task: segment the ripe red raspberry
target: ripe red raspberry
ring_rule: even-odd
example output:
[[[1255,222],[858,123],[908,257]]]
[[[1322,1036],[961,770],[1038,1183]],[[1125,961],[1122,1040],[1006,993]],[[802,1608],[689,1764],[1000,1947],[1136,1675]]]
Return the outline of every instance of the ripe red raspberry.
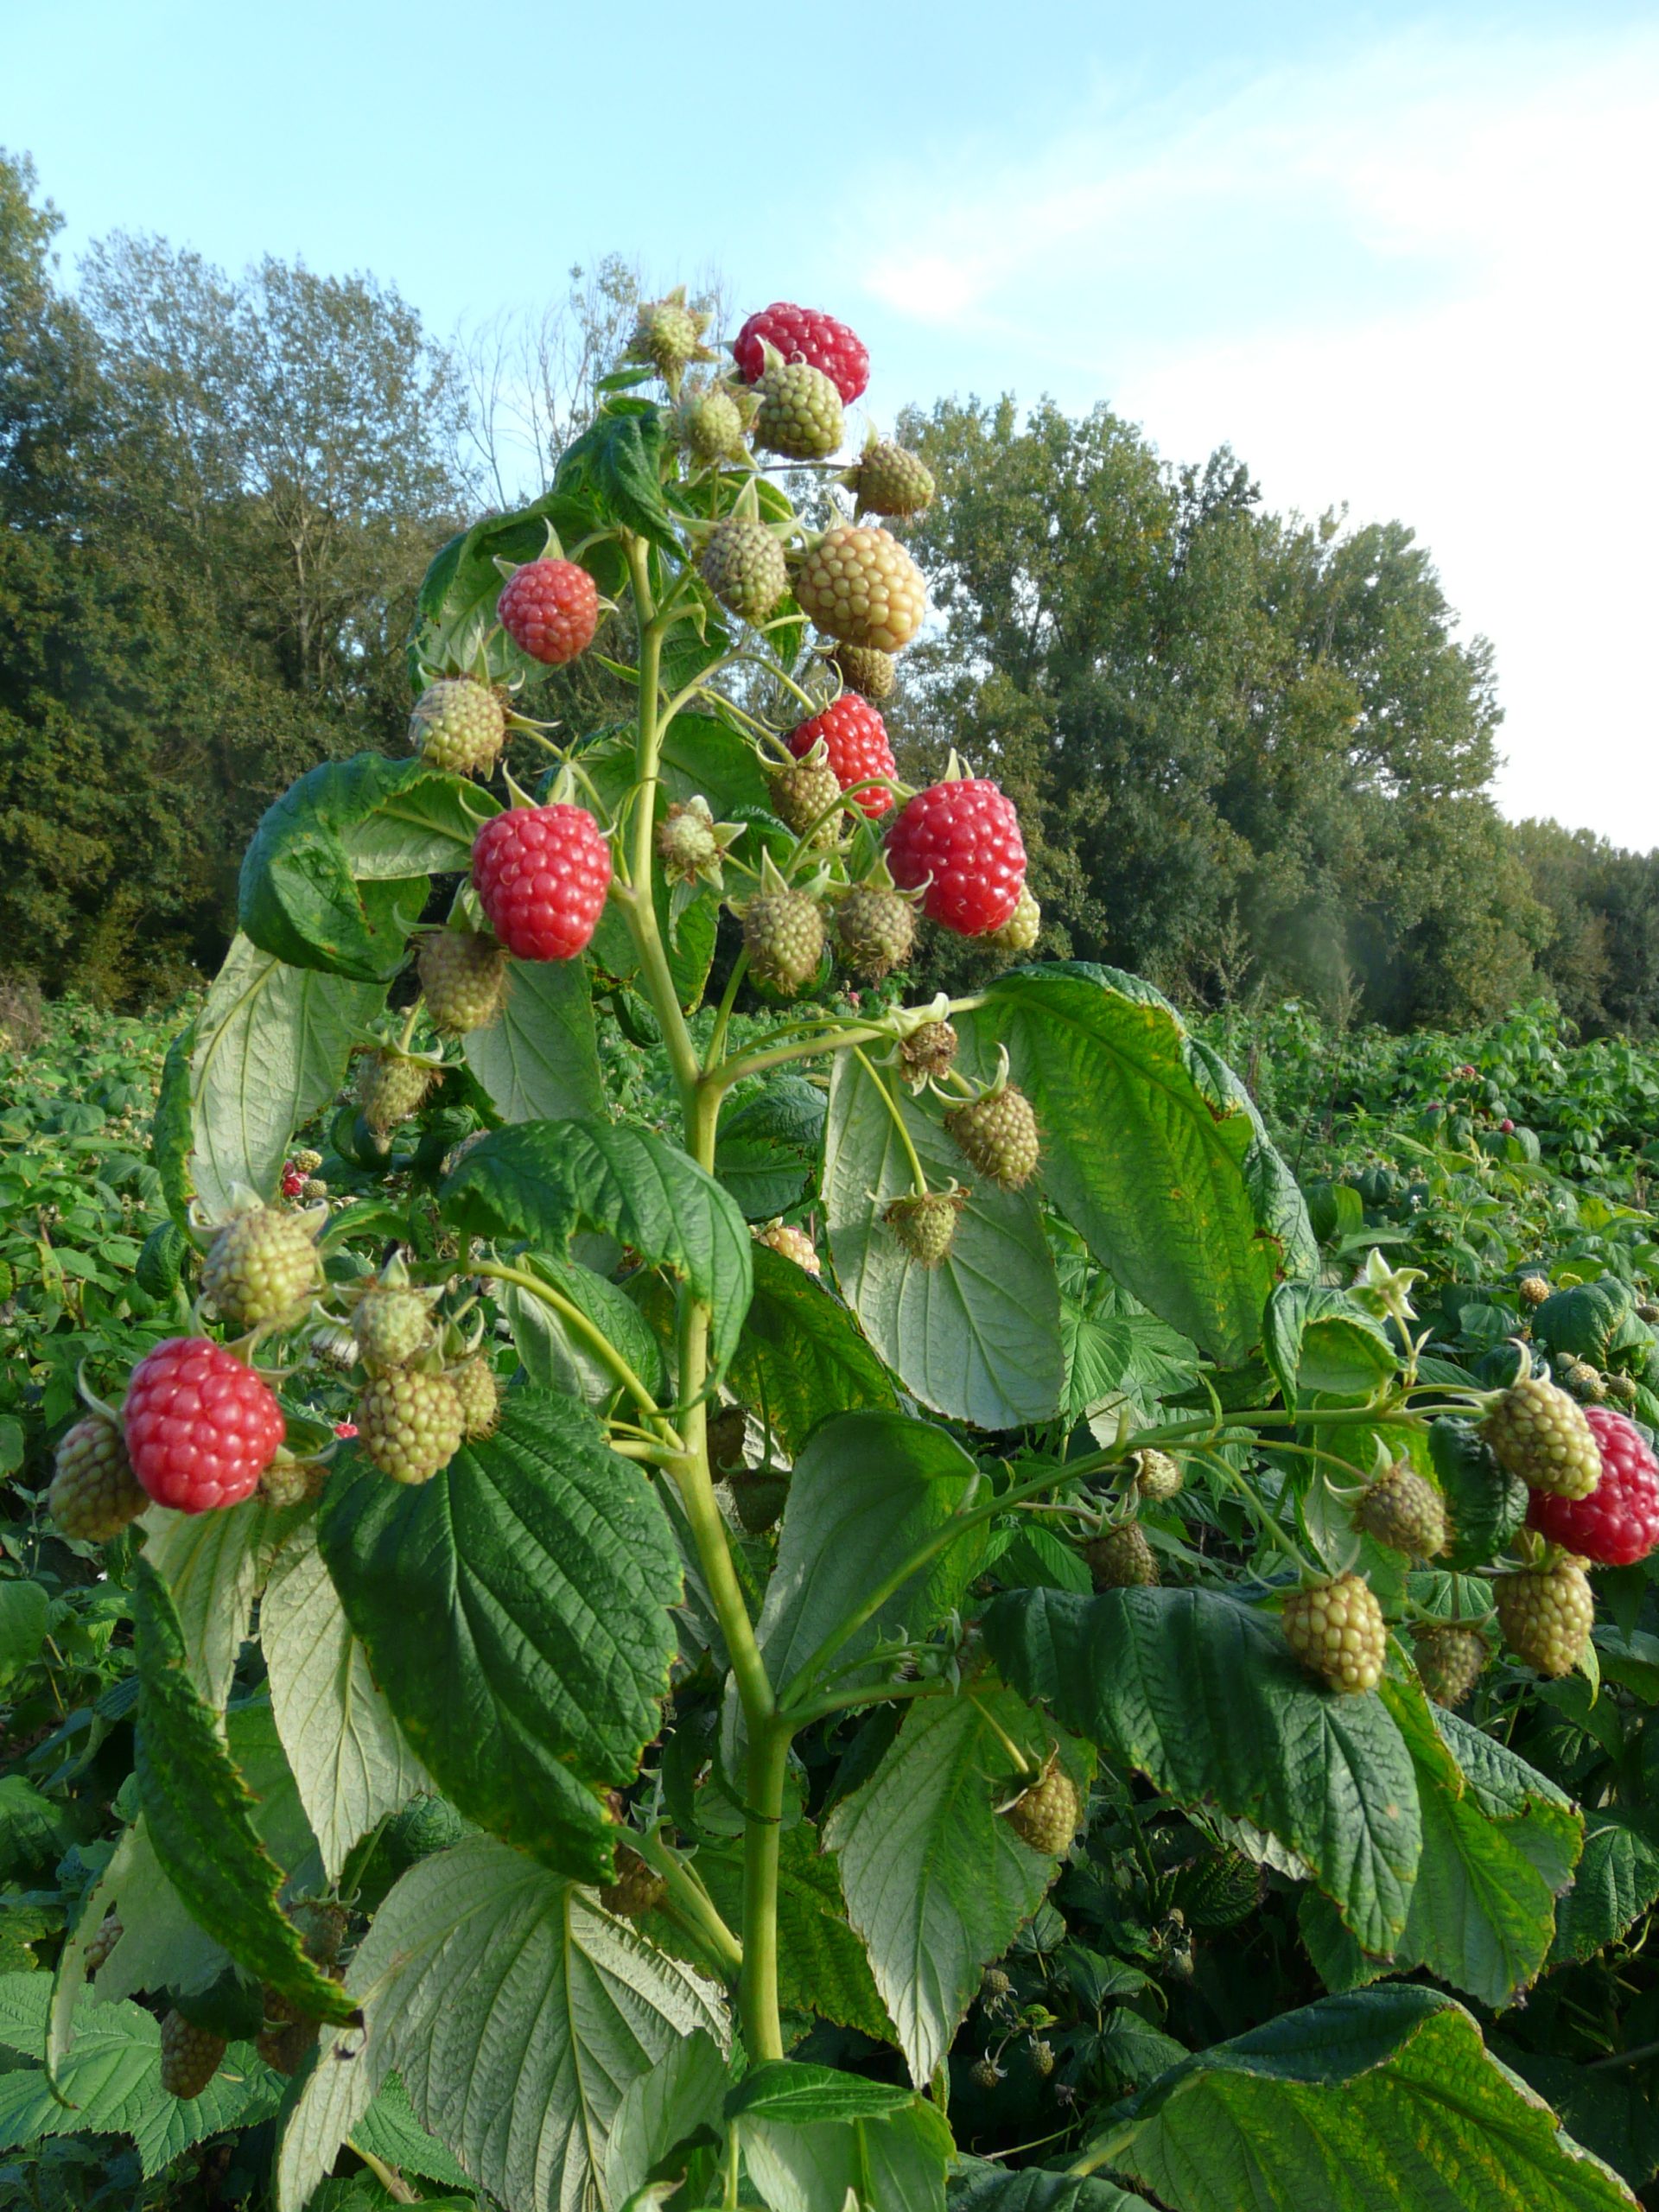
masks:
[[[1002,927],[1014,913],[1025,883],[1026,855],[1016,811],[995,783],[981,779],[965,779],[935,785],[917,793],[903,808],[887,838],[887,858],[894,881],[902,890],[925,889],[922,911],[944,927],[967,937],[984,936]]]
[[[1584,1412],[1600,1452],[1601,1478],[1590,1497],[1574,1500],[1537,1490],[1532,1493],[1527,1517],[1529,1525],[1572,1553],[1605,1566],[1629,1566],[1648,1556],[1659,1543],[1659,1462],[1632,1422],[1621,1414],[1602,1406],[1588,1406]]]
[[[863,698],[849,692],[834,702],[819,715],[797,726],[786,741],[796,758],[804,758],[821,740],[842,791],[871,777],[896,777],[897,768],[881,715]],[[874,785],[859,793],[855,803],[872,820],[887,811],[893,804],[893,791],[884,785]]]
[[[585,652],[592,642],[598,623],[598,593],[594,579],[576,563],[546,556],[518,569],[500,594],[497,608],[498,619],[516,644],[531,658],[554,667],[564,665]]]
[[[296,1173],[289,1172],[283,1176],[281,1187],[283,1195],[291,1199],[296,1199],[306,1194],[306,1179]]]
[[[132,1468],[149,1497],[159,1503],[192,1514],[236,1503],[251,1493],[284,1440],[285,1423],[276,1398],[261,1376],[210,1339],[174,1338],[147,1354],[132,1373],[124,1409],[124,1423]]]
[[[531,961],[573,958],[588,945],[604,906],[613,872],[610,849],[592,815],[569,803],[536,808],[507,810],[486,823],[474,843],[473,878],[486,912],[497,934],[514,957]]]
[[[868,384],[869,361],[867,349],[849,327],[825,314],[780,301],[751,315],[742,326],[734,346],[735,360],[747,384],[757,383],[766,370],[765,346],[769,342],[786,362],[805,362],[824,373],[836,386],[844,405],[861,397]]]

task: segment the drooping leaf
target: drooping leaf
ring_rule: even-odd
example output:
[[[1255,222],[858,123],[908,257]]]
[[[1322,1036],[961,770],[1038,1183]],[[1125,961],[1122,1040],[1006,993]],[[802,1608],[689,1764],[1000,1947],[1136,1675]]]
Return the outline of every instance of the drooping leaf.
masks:
[[[547,1251],[559,1253],[578,1227],[602,1231],[629,1245],[651,1264],[668,1267],[713,1309],[711,1353],[720,1367],[730,1358],[751,1294],[751,1236],[741,1215],[725,1191],[685,1154],[652,1133],[627,1124],[537,1122],[492,1133],[461,1160],[443,1185],[449,1211],[481,1234],[525,1240]]]
[[[1300,1855],[1360,1944],[1381,1955],[1394,1949],[1404,1931],[1422,1838],[1414,1766],[1397,1726],[1375,1692],[1347,1696],[1317,1687],[1291,1657],[1274,1623],[1221,1593],[1192,1589],[1111,1590],[1090,1599],[1048,1590],[1008,1592],[992,1601],[983,1622],[987,1645],[1001,1672],[1023,1696],[1048,1704],[1062,1724],[1146,1773],[1163,1789],[1186,1804],[1209,1803],[1277,1837]]]
[[[869,1062],[844,1052],[835,1060],[825,1134],[824,1192],[836,1277],[878,1353],[920,1400],[936,1411],[994,1430],[1046,1419],[1057,1411],[1064,1382],[1058,1281],[1033,1196],[976,1181],[961,1215],[950,1254],[940,1266],[928,1269],[906,1253],[880,1215],[888,1201],[913,1189],[913,1173],[893,1116],[899,1114],[931,1186],[943,1190],[966,1166],[940,1121],[900,1087],[889,1094]]]
[[[1086,2153],[1189,2212],[1635,2212],[1635,2199],[1614,2175],[1564,2133],[1546,2104],[1485,2052],[1477,2023],[1452,1999],[1425,1987],[1399,1985],[1319,2002],[1188,2058],[1114,2115]]]
[[[393,2071],[403,2080],[416,2117],[510,2212],[575,2212],[599,2190],[613,2120],[630,2082],[651,2070],[681,2040],[702,2030],[724,2048],[728,2029],[719,1993],[626,1925],[600,1911],[582,1892],[502,1845],[480,1837],[423,1861],[399,1880],[351,1965],[350,1986],[366,2005],[370,2033],[365,2063],[377,2085]]]
[[[337,1879],[352,1846],[380,1819],[433,1785],[405,1740],[370,1669],[367,1653],[352,1631],[318,1548],[314,1526],[299,1529],[278,1555],[261,1608],[261,1638],[276,1725],[330,1882]]]
[[[234,1507],[193,1516],[153,1505],[143,1514],[144,1556],[168,1583],[185,1639],[188,1663],[197,1688],[209,1706],[223,1710],[242,1644],[250,1632],[253,1607],[276,1549],[297,1517],[293,1511],[278,1511],[257,1495]]]
[[[958,1020],[963,1070],[988,1074],[999,1044],[1008,1050],[1013,1078],[1030,1096],[1044,1134],[1043,1185],[1107,1268],[1155,1313],[1189,1336],[1222,1365],[1240,1365],[1261,1339],[1264,1303],[1280,1275],[1313,1276],[1318,1255],[1302,1199],[1241,1083],[1150,986],[1111,969],[1080,963],[1052,963],[1014,970],[990,983],[982,1007]]]
[[[820,1422],[836,1414],[895,1406],[894,1384],[846,1306],[788,1259],[758,1243],[753,1250],[753,1290],[740,1343],[727,1379],[735,1395],[767,1421],[786,1449],[798,1451]]]
[[[605,1104],[586,963],[575,962],[509,962],[506,1000],[499,1020],[489,1027],[468,1033],[463,1042],[467,1065],[504,1122],[575,1119],[601,1112]]]
[[[838,1854],[849,1917],[864,1941],[877,1986],[893,2020],[915,2084],[925,2087],[950,2045],[990,1961],[1001,1956],[1054,1878],[1058,1862],[1024,1844],[995,1808],[1009,1789],[1010,1759],[1003,1736],[1020,1745],[1034,1770],[1044,1764],[1052,1738],[1039,1716],[1000,1684],[988,1683],[911,1706],[894,1741],[869,1781],[836,1804],[825,1840]],[[1088,1748],[1070,1739],[1063,1750],[1066,1768],[1084,1791],[1095,1764]]]
[[[191,1143],[188,1161],[180,1171],[211,1218],[228,1213],[238,1183],[271,1198],[293,1131],[333,1099],[343,1078],[353,1043],[384,1002],[384,988],[286,965],[239,936],[235,939],[194,1022],[190,1061]]]
[[[195,1920],[247,1969],[318,2018],[351,2018],[351,2004],[306,1956],[295,1929],[276,1904],[283,1871],[261,1841],[252,1820],[257,1803],[227,1751],[212,1713],[190,1680],[182,1631],[164,1580],[141,1555],[134,1573],[134,1612],[140,1693],[136,1773],[150,1840],[168,1879]]]
[[[660,461],[664,430],[659,410],[648,404],[641,410],[602,408],[592,423],[563,450],[555,479],[555,491],[568,497],[587,496],[603,516],[672,553],[679,548],[662,491]]]
[[[497,1834],[588,1879],[610,1879],[613,1831],[601,1792],[633,1778],[644,1745],[658,1732],[675,1639],[668,1610],[681,1596],[679,1558],[664,1512],[641,1470],[611,1452],[595,1421],[574,1402],[528,1389],[508,1394],[495,1435],[466,1446],[425,1485],[401,1489],[353,1458],[334,1473],[319,1522],[321,1552],[379,1685],[416,1752],[456,1808]]]
[[[306,773],[266,810],[245,855],[238,897],[240,929],[259,950],[295,967],[371,982],[388,982],[404,963],[409,933],[426,903],[431,873],[466,869],[479,822],[498,810],[498,803],[463,779],[435,770],[418,757],[398,761],[376,752],[342,761],[324,761]]]

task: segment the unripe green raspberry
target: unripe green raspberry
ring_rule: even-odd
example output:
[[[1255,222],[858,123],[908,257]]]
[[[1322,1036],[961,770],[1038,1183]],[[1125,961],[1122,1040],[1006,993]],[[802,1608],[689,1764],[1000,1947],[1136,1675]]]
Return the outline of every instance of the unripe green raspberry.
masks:
[[[974,1170],[1004,1189],[1018,1189],[1028,1181],[1038,1167],[1040,1148],[1035,1116],[1025,1095],[1010,1084],[945,1112],[945,1127]]]
[[[656,849],[669,882],[692,882],[709,871],[718,868],[723,851],[709,802],[699,795],[683,804],[671,804],[656,833]]]
[[[787,588],[788,576],[783,550],[777,538],[757,520],[734,517],[720,523],[714,531],[699,562],[700,573],[715,598],[733,613],[753,623],[762,622],[770,615]]]
[[[899,1059],[912,1086],[918,1089],[927,1079],[942,1077],[952,1065],[959,1046],[959,1035],[949,1021],[937,1020],[921,1024],[899,1043]]]
[[[412,711],[408,732],[411,748],[435,769],[457,775],[486,774],[493,768],[505,739],[505,715],[500,702],[490,688],[467,677],[435,680],[422,693]]]
[[[113,1910],[109,1910],[87,1943],[83,1956],[85,1972],[89,1976],[96,1974],[108,1960],[124,1932],[123,1922]]]
[[[1171,1455],[1150,1447],[1144,1447],[1135,1454],[1135,1487],[1141,1497],[1147,1502],[1160,1502],[1178,1495],[1183,1488],[1184,1478],[1180,1465]]]
[[[360,1360],[372,1372],[402,1366],[418,1353],[429,1340],[430,1326],[429,1302],[413,1291],[376,1285],[365,1293],[352,1313],[352,1327]]]
[[[350,1920],[346,1908],[333,1898],[307,1899],[293,1904],[288,1913],[309,1960],[327,1971],[339,1961]]]
[[[772,772],[768,778],[772,810],[798,837],[817,825],[812,842],[816,845],[834,844],[842,827],[839,811],[842,791],[840,781],[825,759],[813,760],[810,758]]]
[[[1568,1389],[1578,1400],[1604,1403],[1608,1394],[1605,1382],[1599,1370],[1587,1362],[1575,1360],[1567,1368],[1563,1379]]]
[[[738,405],[729,394],[715,386],[687,397],[677,414],[676,425],[680,440],[696,461],[709,465],[736,458],[743,449],[744,422]]]
[[[1488,1660],[1488,1645],[1481,1630],[1465,1624],[1449,1623],[1421,1625],[1413,1631],[1414,1654],[1420,1678],[1429,1698],[1451,1711],[1466,1701]]]
[[[460,1398],[448,1376],[395,1367],[372,1379],[359,1398],[356,1414],[359,1440],[369,1458],[381,1472],[401,1483],[417,1485],[431,1478],[449,1462],[463,1440],[464,1419]]]
[[[1160,1579],[1157,1560],[1138,1521],[1130,1520],[1102,1534],[1084,1545],[1084,1555],[1097,1590],[1159,1585]]]
[[[897,664],[893,654],[874,647],[840,644],[833,647],[827,657],[841,675],[844,687],[877,705],[892,696],[897,684]]]
[[[235,1217],[217,1231],[203,1265],[200,1290],[233,1328],[246,1329],[294,1320],[303,1310],[320,1278],[321,1268],[315,1242],[318,1223],[259,1206]]]
[[[870,442],[842,480],[855,493],[857,510],[895,518],[919,515],[930,505],[937,492],[933,474],[919,456],[891,441]]]
[[[311,1149],[302,1149],[293,1154],[292,1164],[296,1171],[305,1176],[313,1176],[320,1170],[323,1163],[321,1154]]]
[[[970,2082],[976,2088],[987,2092],[995,2090],[1004,2077],[1002,2069],[987,2055],[974,2062],[969,2069]]]
[[[328,1194],[328,1186],[325,1180],[315,1176],[305,1179],[301,1196],[309,1204],[315,1204],[326,1199]]]
[[[897,1198],[888,1203],[882,1217],[906,1253],[925,1268],[938,1268],[947,1258],[952,1248],[961,1212],[967,1200],[964,1193],[955,1191],[926,1192]]]
[[[998,930],[990,933],[989,942],[999,949],[1022,957],[1035,948],[1040,933],[1041,909],[1027,888],[1022,887],[1014,911],[1007,921]]]
[[[1042,2079],[1047,2079],[1053,2073],[1056,2062],[1052,2046],[1044,2038],[1034,2038],[1030,2046],[1031,2063],[1035,2073]]]
[[[766,1534],[779,1521],[787,1501],[790,1478],[775,1471],[738,1467],[730,1471],[727,1479],[741,1523],[747,1534],[755,1537]]]
[[[640,303],[628,350],[629,357],[650,362],[665,379],[675,380],[690,362],[709,357],[702,338],[710,319],[708,313],[691,309],[685,302],[683,286],[658,302]]]
[[[1565,1556],[1549,1567],[1498,1576],[1493,1592],[1504,1643],[1516,1656],[1548,1677],[1559,1678],[1572,1673],[1589,1644],[1594,1620],[1594,1599],[1581,1562]]]
[[[1387,1652],[1387,1628],[1376,1599],[1363,1577],[1348,1574],[1294,1592],[1285,1602],[1281,1627],[1287,1643],[1297,1660],[1334,1688],[1349,1694],[1373,1689],[1383,1670]]]
[[[52,1519],[65,1535],[102,1544],[119,1535],[151,1502],[132,1471],[121,1429],[101,1414],[91,1414],[72,1426],[59,1442],[46,1503]]]
[[[1638,1386],[1635,1378],[1624,1373],[1611,1373],[1605,1378],[1608,1393],[1622,1404],[1636,1404],[1638,1395]]]
[[[263,2028],[254,2040],[257,2055],[277,2074],[288,2079],[298,2072],[316,2044],[319,2024],[315,2019],[302,2018],[281,2024]]]
[[[1011,1978],[1003,1969],[993,1967],[986,1969],[982,1976],[980,1994],[982,2001],[994,2001],[1010,1993],[1013,1987]]]
[[[826,635],[842,643],[894,653],[903,649],[919,631],[926,609],[926,582],[908,552],[885,530],[865,524],[836,524],[802,556],[795,578],[795,597],[802,609]]]
[[[306,1503],[320,1496],[327,1480],[327,1469],[316,1461],[278,1459],[264,1470],[259,1479],[258,1491],[270,1505],[285,1510]]]
[[[667,1880],[630,1846],[619,1844],[616,1853],[617,1881],[599,1889],[599,1900],[606,1910],[619,1917],[639,1918],[662,1904],[668,1894]]]
[[[744,937],[753,976],[786,997],[795,995],[817,975],[825,944],[823,916],[817,904],[803,893],[787,889],[779,892],[758,893],[748,900],[743,917]]]
[[[192,2024],[175,2007],[162,2019],[160,2033],[161,2056],[160,2079],[163,2092],[186,2102],[200,2095],[215,2075],[228,2048],[226,2038]]]
[[[359,1068],[357,1093],[359,1108],[370,1128],[381,1135],[419,1110],[439,1071],[430,1064],[386,1048],[365,1056]]]
[[[751,1231],[754,1239],[815,1277],[821,1273],[821,1264],[811,1240],[804,1232],[779,1217]]]
[[[1052,1765],[1008,1807],[1006,1817],[1017,1835],[1031,1848],[1054,1857],[1067,1852],[1080,1824],[1083,1808],[1077,1786],[1057,1764]]]
[[[1516,1287],[1522,1304],[1533,1306],[1541,1304],[1550,1295],[1550,1286],[1546,1277],[1535,1274],[1522,1277]]]
[[[1517,1382],[1500,1397],[1482,1424],[1482,1433],[1503,1465],[1532,1487],[1573,1500],[1588,1496],[1595,1490],[1600,1476],[1599,1452],[1581,1408],[1567,1395],[1545,1378],[1535,1376]]]
[[[1439,1491],[1402,1459],[1369,1484],[1358,1502],[1355,1516],[1357,1525],[1376,1541],[1412,1558],[1431,1558],[1445,1548],[1448,1533],[1444,1502]]]
[[[707,1422],[706,1440],[709,1465],[716,1481],[722,1479],[734,1469],[743,1467],[747,1433],[747,1415],[741,1405],[728,1406],[711,1414]]]
[[[508,953],[491,938],[470,931],[448,928],[426,935],[421,944],[416,964],[429,1015],[439,1033],[459,1036],[489,1027],[500,1018],[508,983]]]
[[[835,929],[846,964],[859,977],[873,982],[882,981],[893,969],[906,964],[913,951],[916,932],[915,910],[909,900],[880,885],[855,886],[835,908]]]
[[[822,459],[835,452],[843,441],[843,411],[840,393],[830,378],[821,371],[806,363],[778,363],[767,369],[758,381],[759,405],[753,426],[756,444],[790,458],[800,460]]]
[[[1659,1304],[1649,1300],[1643,1300],[1637,1304],[1635,1308],[1636,1317],[1645,1325],[1651,1326],[1659,1325]]]
[[[494,1371],[486,1359],[477,1357],[450,1370],[448,1376],[461,1404],[467,1438],[479,1440],[491,1436],[499,1422],[500,1408],[500,1389]]]

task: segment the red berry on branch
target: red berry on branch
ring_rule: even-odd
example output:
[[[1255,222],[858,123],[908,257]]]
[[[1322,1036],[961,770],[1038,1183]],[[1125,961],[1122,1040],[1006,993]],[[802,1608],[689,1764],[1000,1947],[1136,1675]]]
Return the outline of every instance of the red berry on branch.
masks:
[[[598,623],[598,593],[594,579],[576,563],[547,556],[518,568],[502,591],[496,607],[499,622],[518,645],[533,658],[552,666],[563,666],[586,651],[593,639]]]
[[[925,886],[922,910],[942,926],[967,937],[983,936],[1000,928],[1012,918],[1025,882],[1026,855],[1015,809],[993,781],[971,778],[938,784],[919,791],[906,804],[887,837],[887,858],[894,883],[901,889],[916,890]]]
[[[1542,1490],[1532,1492],[1527,1516],[1529,1526],[1572,1553],[1603,1566],[1629,1566],[1648,1556],[1659,1544],[1659,1461],[1634,1424],[1624,1414],[1593,1403],[1582,1408],[1600,1455],[1600,1479],[1589,1496],[1572,1500]]]
[[[742,326],[733,349],[743,380],[752,385],[759,381],[766,368],[765,347],[769,342],[787,364],[804,362],[826,375],[836,386],[844,404],[849,404],[866,391],[870,373],[868,349],[847,325],[827,315],[780,301],[751,315]]]
[[[284,1173],[282,1179],[282,1188],[283,1195],[291,1199],[300,1198],[304,1192],[305,1179],[296,1172],[291,1171]]]
[[[613,874],[610,849],[591,814],[570,804],[556,804],[541,808],[512,808],[493,817],[478,834],[473,853],[473,878],[486,916],[502,943],[518,958],[539,961],[571,959],[587,948],[602,912]]]
[[[1499,1124],[1501,1133],[1507,1135],[1514,1133],[1516,1125],[1513,1120],[1506,1117]]]
[[[191,1514],[235,1503],[251,1493],[284,1440],[285,1426],[280,1406],[264,1378],[219,1345],[204,1338],[167,1339],[144,1357],[133,1372],[122,1413],[130,1459],[141,1484],[153,1501]]]
[[[818,715],[799,724],[788,736],[789,750],[798,758],[805,758],[822,740],[830,766],[843,791],[868,778],[897,776],[897,769],[881,715],[864,699],[851,692],[840,697]],[[891,808],[893,792],[885,785],[873,785],[859,793],[855,802],[868,817],[875,818]]]
[[[357,1425],[353,1421],[341,1420],[334,1423],[334,1432],[337,1438],[346,1440],[356,1437],[359,1433]]]

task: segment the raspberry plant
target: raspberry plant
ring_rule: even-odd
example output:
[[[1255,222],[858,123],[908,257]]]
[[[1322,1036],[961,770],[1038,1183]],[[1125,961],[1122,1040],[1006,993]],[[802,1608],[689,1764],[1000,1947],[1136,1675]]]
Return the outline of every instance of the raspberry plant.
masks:
[[[1594,1667],[1592,1587],[1529,1496],[1592,1505],[1606,1448],[1622,1484],[1612,1559],[1650,1542],[1651,1463],[1532,1369],[1550,1309],[1484,1375],[1426,1357],[1413,1269],[1371,1258],[1346,1289],[1326,1280],[1304,1200],[1242,1084],[1150,986],[1109,969],[1039,960],[1018,817],[985,760],[910,790],[873,701],[925,621],[924,582],[900,533],[931,487],[915,457],[876,440],[851,469],[831,450],[868,361],[844,324],[781,304],[751,319],[729,364],[678,293],[640,313],[632,352],[541,499],[453,540],[428,574],[410,644],[411,754],[321,765],[270,808],[244,862],[238,939],[168,1064],[155,1132],[181,1325],[64,1446],[65,1532],[129,1546],[139,1707],[135,1815],[83,1895],[41,2033],[64,2082],[106,2007],[148,1994],[161,2094],[273,2079],[277,2212],[301,2212],[340,2155],[476,2185],[514,2211],[907,2212],[1149,2202],[1222,2212],[1243,2152],[1287,2207],[1329,2198],[1340,2173],[1417,2173],[1437,2202],[1475,2208],[1493,2171],[1545,2212],[1634,2201],[1489,2058],[1476,2013],[1512,2005],[1544,1972],[1586,1825],[1561,1788],[1448,1705],[1486,1698],[1495,1623],[1508,1685]],[[1195,1947],[1276,1897],[1309,2001],[1218,2037],[1198,2025]],[[1075,1947],[1063,1978],[1045,1963],[1073,1910],[1115,1924],[1136,1885],[1169,2018],[1131,2068],[1103,2048],[1106,1997],[1152,1974]],[[537,715],[539,671],[594,652],[629,690],[631,714],[586,730]],[[910,988],[920,920],[982,944],[988,982],[954,1000]],[[1062,2179],[979,2163],[997,2101],[1027,2093]],[[796,511],[767,454],[818,472],[822,529]],[[127,1535],[115,1421],[150,1506]],[[256,1624],[257,1694],[233,1694]],[[1433,2116],[1389,2091],[1431,2081]]]

